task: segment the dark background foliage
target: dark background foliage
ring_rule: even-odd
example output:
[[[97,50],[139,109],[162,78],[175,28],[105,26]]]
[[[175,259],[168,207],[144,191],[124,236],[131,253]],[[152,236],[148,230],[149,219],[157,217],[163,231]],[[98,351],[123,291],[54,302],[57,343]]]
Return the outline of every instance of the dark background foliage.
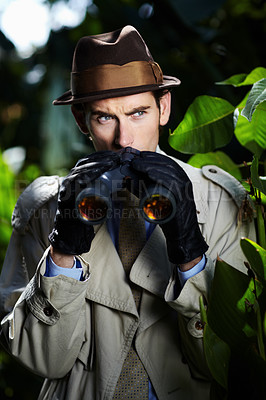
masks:
[[[43,47],[38,49],[28,58],[19,57],[14,46],[0,29],[0,147],[2,151],[14,146],[23,146],[27,152],[23,169],[33,164],[37,166],[41,174],[60,174],[71,168],[78,158],[92,150],[86,138],[78,131],[68,107],[52,107],[52,100],[69,88],[69,76],[75,44],[81,36],[101,33],[118,29],[127,24],[135,25],[145,39],[155,60],[159,63],[165,74],[178,76],[183,84],[173,92],[173,111],[168,126],[164,129],[160,144],[164,150],[186,161],[187,156],[176,152],[168,146],[168,127],[173,131],[182,119],[186,110],[196,96],[206,94],[225,98],[236,106],[243,96],[242,89],[229,86],[219,86],[214,83],[223,80],[234,74],[247,73],[259,66],[265,66],[266,3],[262,0],[156,0],[152,2],[137,0],[95,0],[88,7],[83,22],[74,28],[63,28],[58,31],[51,31],[49,39]],[[14,363],[3,350],[0,354],[0,399],[36,399],[42,380]],[[233,140],[224,150],[237,163],[251,159],[250,153]],[[46,4],[54,4],[57,0],[46,0]],[[36,73],[39,78],[34,80]]]
[[[27,59],[19,59],[14,52],[14,47],[1,32],[0,36],[1,60],[0,70],[1,88],[0,111],[0,146],[2,150],[20,144],[27,149],[27,163],[38,163],[43,173],[57,173],[60,168],[70,168],[80,155],[89,150],[87,141],[77,130],[68,107],[52,107],[52,100],[69,88],[69,75],[74,47],[78,39],[82,36],[118,29],[126,24],[132,24],[139,30],[145,39],[155,59],[161,66],[165,74],[178,76],[183,84],[173,92],[173,112],[168,126],[173,130],[181,120],[188,106],[197,95],[206,94],[223,97],[236,106],[243,94],[242,90],[224,86],[218,86],[214,83],[237,73],[247,73],[256,67],[265,65],[265,48],[263,40],[265,34],[266,14],[265,2],[261,0],[215,0],[158,0],[152,3],[135,0],[97,0],[88,8],[84,21],[78,26],[71,29],[63,28],[50,34],[47,44]],[[237,161],[242,161],[241,155],[234,151],[234,146],[230,145],[226,150]],[[43,76],[35,83],[31,83],[30,77],[34,72],[43,70]],[[167,143],[168,131],[166,127],[160,145],[171,152]]]

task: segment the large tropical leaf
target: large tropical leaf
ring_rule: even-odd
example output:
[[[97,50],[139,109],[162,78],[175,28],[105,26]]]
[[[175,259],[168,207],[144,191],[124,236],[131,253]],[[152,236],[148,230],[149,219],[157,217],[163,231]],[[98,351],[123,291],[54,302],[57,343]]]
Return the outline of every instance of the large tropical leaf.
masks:
[[[206,357],[212,373],[214,377],[224,389],[226,386],[226,379],[228,368],[227,361],[230,365],[229,372],[229,377],[228,394],[236,393],[240,398],[265,398],[265,385],[262,378],[266,370],[266,363],[260,351],[260,342],[258,339],[258,317],[260,314],[256,313],[254,305],[257,301],[257,297],[263,296],[263,286],[260,282],[237,270],[223,261],[218,260],[216,266],[208,308],[204,342]],[[247,373],[247,381],[243,382],[243,376]],[[220,370],[223,363],[225,370]],[[238,398],[234,394],[232,398]],[[232,356],[227,348],[228,345]],[[207,329],[211,329],[209,333]],[[221,365],[214,365],[218,363]]]
[[[266,119],[265,102],[261,103],[256,109],[250,122],[245,117],[241,115],[241,110],[243,110],[245,106],[249,94],[244,98],[241,102],[236,109],[234,113],[235,135],[240,144],[245,147],[254,154],[260,157],[262,153],[266,147]]]
[[[181,152],[190,154],[197,153],[204,153],[212,151],[217,148],[225,146],[231,140],[233,133],[233,116],[234,108],[230,103],[223,99],[209,96],[198,96],[189,107],[183,119],[176,129],[171,133],[170,131],[169,143],[173,148]]]
[[[233,85],[234,87],[238,87],[243,86],[252,85],[256,82],[264,78],[266,78],[266,68],[261,67],[257,67],[248,74],[243,74],[245,73],[234,75],[224,81],[218,82],[215,84],[222,85]]]
[[[232,267],[223,261],[217,260],[215,274],[213,281],[208,313],[208,322],[210,326],[217,335],[230,346],[233,351],[240,353],[250,345],[249,340],[243,330],[253,317],[246,312],[246,301],[253,303],[254,301],[254,282],[250,277]]]
[[[255,273],[259,280],[266,286],[266,250],[253,241],[249,239],[245,238],[242,238],[240,244],[241,242],[241,247],[246,257],[249,262],[252,269]],[[265,309],[266,311],[266,307],[265,305]]]
[[[228,381],[228,372],[230,357],[231,353],[230,348],[225,342],[218,337],[208,324],[204,327],[204,350],[207,363],[209,369],[211,373],[214,378],[223,388],[227,389]]]
[[[254,186],[261,192],[266,195],[266,182],[265,177],[260,177],[258,173],[258,164],[259,162],[257,157],[255,156],[252,162],[251,169],[251,177],[253,186]]]
[[[206,310],[203,300],[201,295],[200,300],[201,319],[204,324],[204,336],[203,340],[204,346],[204,351],[206,359],[207,364],[210,371],[215,380],[225,389],[227,389],[228,381],[228,371],[231,353],[230,348],[224,341],[219,338],[209,325],[208,322]]]
[[[245,117],[250,121],[251,121],[253,114],[258,106],[262,103],[264,102],[264,104],[263,111],[266,112],[266,103],[265,105],[266,97],[266,78],[264,78],[254,84],[249,94],[245,107],[242,111],[241,114]]]

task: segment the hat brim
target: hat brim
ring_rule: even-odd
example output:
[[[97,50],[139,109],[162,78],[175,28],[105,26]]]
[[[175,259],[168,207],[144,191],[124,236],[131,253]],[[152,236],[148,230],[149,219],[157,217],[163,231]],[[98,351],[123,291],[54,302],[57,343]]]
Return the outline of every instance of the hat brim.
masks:
[[[159,84],[155,84],[139,86],[121,88],[101,91],[99,92],[92,92],[88,94],[84,94],[79,96],[76,96],[72,94],[71,90],[69,90],[59,97],[53,101],[53,105],[68,105],[81,103],[99,100],[115,97],[131,95],[151,91],[155,91],[161,89],[169,89],[180,85],[182,83],[178,78],[164,75],[163,78],[163,83]]]

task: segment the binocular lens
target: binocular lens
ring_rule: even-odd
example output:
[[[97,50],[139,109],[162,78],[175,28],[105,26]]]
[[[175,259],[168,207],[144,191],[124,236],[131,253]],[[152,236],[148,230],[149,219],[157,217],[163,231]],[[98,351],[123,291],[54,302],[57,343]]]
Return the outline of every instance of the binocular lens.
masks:
[[[83,220],[93,223],[100,221],[106,217],[108,209],[108,203],[102,197],[98,196],[91,196],[87,197],[83,197],[81,201],[78,204],[78,209],[79,213]]]
[[[156,222],[167,220],[168,217],[172,214],[173,210],[172,201],[171,203],[170,199],[162,195],[158,194],[154,194],[147,198],[146,198],[142,206],[143,211],[149,220]]]
[[[79,193],[76,199],[76,206],[78,213],[78,217],[84,222],[91,224],[100,224],[107,218],[109,210],[112,210],[112,202],[106,185],[102,183],[101,190],[93,186],[85,189]],[[167,190],[162,188],[158,188],[150,186],[147,191],[146,196],[142,196],[139,204],[139,208],[143,218],[150,222],[162,224],[167,222],[172,218],[176,211],[176,204],[173,195]]]

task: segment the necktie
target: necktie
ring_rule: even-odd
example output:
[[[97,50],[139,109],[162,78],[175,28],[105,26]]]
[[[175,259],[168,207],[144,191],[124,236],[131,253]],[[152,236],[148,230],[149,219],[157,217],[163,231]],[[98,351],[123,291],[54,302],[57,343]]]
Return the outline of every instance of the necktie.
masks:
[[[139,214],[138,207],[138,199],[128,191],[123,192],[125,198],[124,207],[122,213],[122,217],[120,221],[119,235],[118,252],[125,270],[127,277],[129,275],[131,268],[134,262],[144,245],[146,240],[146,234],[144,221]],[[123,400],[127,399],[144,400],[148,400],[148,376],[134,348],[134,344],[133,342],[123,365],[121,373],[117,383],[113,399],[118,399]],[[141,293],[138,286],[130,283],[131,288],[137,308],[139,307]]]

